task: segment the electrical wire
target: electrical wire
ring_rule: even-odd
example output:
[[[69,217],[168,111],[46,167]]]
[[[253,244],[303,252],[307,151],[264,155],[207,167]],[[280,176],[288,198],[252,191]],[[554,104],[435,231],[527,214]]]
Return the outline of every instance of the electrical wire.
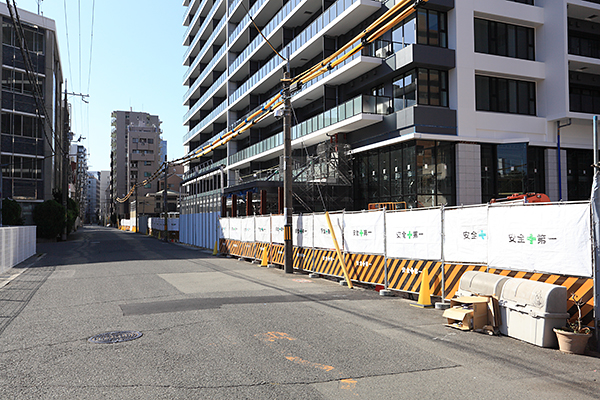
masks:
[[[285,58],[276,50],[258,27],[255,22],[250,12],[242,0],[241,3],[242,5],[246,11],[252,23],[259,33],[263,38],[269,46],[282,60],[286,61],[286,58]]]
[[[19,46],[25,65],[25,71],[28,79],[34,91],[33,96],[36,102],[37,108],[36,112],[37,112],[39,116],[40,109],[43,113],[45,118],[45,122],[42,126],[44,135],[50,146],[51,152],[56,153],[56,148],[53,149],[49,138],[46,132],[46,124],[50,126],[51,135],[55,142],[57,147],[60,148],[62,154],[66,156],[65,150],[58,139],[51,123],[52,120],[44,102],[44,98],[40,91],[39,83],[33,69],[29,52],[23,29],[17,9],[15,1],[13,0],[13,4],[11,5],[9,0],[7,0],[7,5],[18,39]]]
[[[320,63],[315,65],[291,80],[291,84],[300,86],[334,68],[383,35],[399,22],[415,12],[417,6],[429,0],[402,0],[387,11],[368,27],[339,49]],[[205,155],[233,139],[270,115],[273,110],[284,104],[283,90],[275,96],[262,108],[254,112],[232,129],[222,135],[211,143],[185,156],[167,163],[174,165],[180,165],[188,163]],[[277,55],[285,60],[273,47],[255,24],[252,17],[244,5],[252,22],[261,35]],[[125,197],[116,201],[123,202],[129,198],[135,189],[135,184]],[[157,170],[148,182],[156,179]],[[348,52],[345,52],[359,41],[357,45]]]
[[[72,74],[71,59],[70,53],[69,36],[68,26],[67,13],[67,2],[68,1],[64,0],[64,4],[65,24],[65,30],[67,46],[67,57],[69,68],[69,77],[71,82],[73,82]]]

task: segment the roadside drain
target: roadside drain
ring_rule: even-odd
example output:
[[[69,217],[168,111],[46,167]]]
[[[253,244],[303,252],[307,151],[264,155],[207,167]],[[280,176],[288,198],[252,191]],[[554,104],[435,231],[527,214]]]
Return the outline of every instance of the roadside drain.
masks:
[[[142,333],[138,331],[114,331],[100,334],[92,337],[87,340],[92,343],[101,344],[111,344],[129,341],[134,340],[142,336]]]

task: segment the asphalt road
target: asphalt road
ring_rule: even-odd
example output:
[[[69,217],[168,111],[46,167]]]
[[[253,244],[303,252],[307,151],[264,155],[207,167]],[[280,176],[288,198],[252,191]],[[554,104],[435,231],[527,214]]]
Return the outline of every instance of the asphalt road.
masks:
[[[352,290],[326,279],[311,279],[301,274],[289,274],[229,258],[214,257],[208,252],[108,228],[85,227],[63,243],[38,244],[38,255],[0,276],[0,334],[0,399],[413,399],[417,398],[554,399],[597,399],[600,395],[600,359],[593,356],[568,355],[508,338],[455,330],[444,326],[441,310],[412,308],[409,301],[400,297],[380,297],[376,292],[359,288]],[[87,339],[101,333],[133,330],[144,334],[136,340],[113,344],[94,344]]]

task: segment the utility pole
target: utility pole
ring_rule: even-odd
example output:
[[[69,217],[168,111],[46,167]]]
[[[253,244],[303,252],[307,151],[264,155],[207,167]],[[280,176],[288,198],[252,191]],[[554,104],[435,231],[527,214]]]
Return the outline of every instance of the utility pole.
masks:
[[[135,211],[136,209],[136,219],[135,232],[138,233],[139,231],[139,209],[138,190],[138,183],[136,178],[135,183],[135,190],[136,206]]]
[[[9,166],[9,164],[1,164],[0,167],[0,227],[2,227],[2,212],[3,192],[3,173],[2,168],[6,167],[4,166]]]
[[[164,221],[165,234],[165,238],[164,240],[168,242],[168,227],[167,206],[167,188],[168,166],[169,166],[168,162],[165,162],[164,179],[163,197]]]
[[[287,275],[293,273],[293,252],[292,229],[292,215],[293,211],[292,196],[292,172],[291,129],[291,103],[290,84],[289,53],[287,67],[282,79],[284,102],[283,130],[284,140],[284,155],[283,159],[284,177],[284,218],[285,222],[284,229],[284,246],[285,250],[284,259],[284,271]]]
[[[63,152],[62,191],[62,202],[65,212],[65,219],[64,217],[65,225],[62,235],[62,240],[67,241],[68,208],[68,176],[69,146],[68,140],[70,128],[69,124],[67,92],[67,81],[65,81],[65,86],[64,109],[62,114],[64,119],[63,124],[63,143],[61,147]],[[47,124],[47,121],[43,122]]]

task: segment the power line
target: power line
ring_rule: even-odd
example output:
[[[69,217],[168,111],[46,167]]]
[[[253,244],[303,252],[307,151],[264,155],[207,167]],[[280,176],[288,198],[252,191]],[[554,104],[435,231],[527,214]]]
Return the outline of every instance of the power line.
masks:
[[[355,37],[320,63],[315,65],[299,75],[290,82],[291,89],[300,90],[302,85],[336,67],[390,30],[399,22],[415,12],[416,8],[429,0],[401,0]],[[181,165],[192,161],[225,144],[240,134],[244,132],[271,114],[273,110],[284,104],[283,90],[261,108],[253,113],[233,128],[217,138],[211,143],[187,155],[169,162],[173,165]],[[253,24],[268,44],[281,58],[285,60],[273,47],[264,36],[258,27]],[[115,199],[120,202],[125,202],[134,191],[135,185],[129,192],[124,199]],[[254,22],[248,11],[249,18]]]
[[[7,0],[7,4],[9,11],[18,39],[19,47],[22,54],[26,73],[28,79],[33,88],[33,96],[36,102],[37,108],[37,112],[39,115],[40,110],[43,112],[45,119],[43,126],[43,133],[50,146],[52,152],[55,152],[47,135],[45,128],[47,124],[50,126],[51,134],[56,143],[56,146],[60,148],[62,155],[66,154],[61,144],[61,141],[57,139],[56,134],[52,125],[52,120],[49,116],[50,114],[46,108],[43,95],[41,93],[37,78],[34,74],[29,51],[20,19],[15,2],[14,0],[12,6],[9,0]]]
[[[91,76],[92,66],[92,59],[93,41],[94,31],[95,9],[95,0],[93,0],[92,5],[92,14],[91,29],[90,48],[89,65],[88,76],[87,93],[89,93],[90,89]]]
[[[64,4],[65,24],[65,30],[67,46],[67,53],[69,69],[69,77],[71,82],[73,82],[72,74],[71,61],[70,53],[69,36],[68,26],[67,13],[67,4],[66,0],[64,0]]]

